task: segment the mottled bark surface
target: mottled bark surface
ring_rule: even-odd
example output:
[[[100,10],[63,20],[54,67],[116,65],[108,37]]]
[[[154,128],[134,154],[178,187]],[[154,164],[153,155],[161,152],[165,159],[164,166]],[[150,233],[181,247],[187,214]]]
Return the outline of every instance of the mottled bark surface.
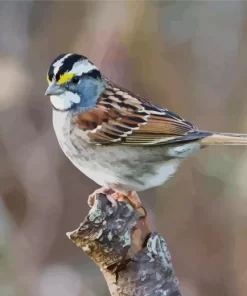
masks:
[[[90,257],[100,268],[103,273],[108,285],[111,295],[118,296],[128,296],[132,295],[139,296],[167,295],[177,296],[181,295],[178,286],[178,281],[175,275],[171,262],[171,258],[165,241],[160,234],[155,232],[151,233],[148,226],[147,218],[142,217],[141,213],[132,208],[132,206],[124,202],[117,202],[117,206],[113,206],[103,194],[97,196],[94,206],[78,228],[74,231],[67,233],[68,237]]]

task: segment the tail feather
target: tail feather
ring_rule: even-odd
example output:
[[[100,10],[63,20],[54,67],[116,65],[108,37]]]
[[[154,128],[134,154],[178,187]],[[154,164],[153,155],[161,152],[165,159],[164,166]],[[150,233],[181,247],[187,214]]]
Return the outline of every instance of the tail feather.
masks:
[[[200,142],[202,146],[221,145],[239,145],[237,146],[243,145],[247,145],[247,134],[243,134],[227,133],[213,133],[212,131],[211,135],[207,136],[200,140]]]

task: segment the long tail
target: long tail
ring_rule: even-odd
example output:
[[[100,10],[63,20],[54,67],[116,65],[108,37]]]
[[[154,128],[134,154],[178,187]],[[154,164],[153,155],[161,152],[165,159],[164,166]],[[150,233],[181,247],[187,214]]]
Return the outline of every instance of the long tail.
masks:
[[[205,147],[205,146],[218,145],[247,145],[247,134],[243,134],[227,133],[216,133],[212,132],[211,134],[205,137],[200,140],[201,145]]]

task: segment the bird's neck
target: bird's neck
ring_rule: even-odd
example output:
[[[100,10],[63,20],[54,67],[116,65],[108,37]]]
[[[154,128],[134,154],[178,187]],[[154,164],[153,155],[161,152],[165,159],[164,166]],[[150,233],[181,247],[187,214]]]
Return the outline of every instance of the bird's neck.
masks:
[[[66,140],[66,138],[69,134],[71,122],[71,119],[73,115],[70,111],[65,111],[63,112],[53,109],[53,124],[54,130],[59,141],[59,142],[65,140]]]

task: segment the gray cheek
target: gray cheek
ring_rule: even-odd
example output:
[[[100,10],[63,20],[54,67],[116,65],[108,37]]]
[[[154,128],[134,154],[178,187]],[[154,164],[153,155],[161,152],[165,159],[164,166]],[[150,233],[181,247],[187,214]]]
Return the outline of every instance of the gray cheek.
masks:
[[[97,85],[96,85],[92,83],[88,82],[87,84],[86,82],[83,92],[83,96],[86,102],[87,101],[89,102],[96,101],[97,93]]]
[[[101,91],[100,82],[96,80],[90,79],[86,79],[82,81],[77,90],[77,93],[80,95],[81,99],[80,105],[84,107],[90,107],[95,105],[99,96]]]

